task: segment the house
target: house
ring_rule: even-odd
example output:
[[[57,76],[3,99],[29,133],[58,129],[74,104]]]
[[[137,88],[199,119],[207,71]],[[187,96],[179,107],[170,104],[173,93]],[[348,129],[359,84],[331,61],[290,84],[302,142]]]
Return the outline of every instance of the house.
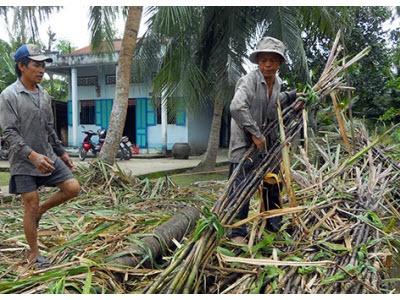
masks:
[[[75,51],[69,54],[52,53],[53,62],[47,66],[47,72],[68,77],[69,90],[67,110],[68,126],[64,131],[68,133],[68,146],[79,147],[84,137],[82,131],[91,129],[95,131],[100,128],[108,128],[112,105],[115,95],[116,71],[118,56],[121,45],[121,40],[114,40],[114,46],[115,52],[111,54],[94,55],[89,46]],[[151,86],[151,80],[140,82],[131,82],[129,92],[126,122],[123,134],[128,136],[132,142],[138,146],[141,153],[160,152],[165,146],[165,135],[167,140],[167,149],[171,149],[174,143],[189,143],[192,150],[192,155],[201,154],[206,150],[212,116],[212,106],[203,109],[199,112],[190,112],[181,105],[178,105],[172,116],[165,117],[169,113],[164,105],[156,107],[151,100],[152,93]],[[226,126],[222,135],[227,137]],[[223,144],[227,145],[227,140]]]

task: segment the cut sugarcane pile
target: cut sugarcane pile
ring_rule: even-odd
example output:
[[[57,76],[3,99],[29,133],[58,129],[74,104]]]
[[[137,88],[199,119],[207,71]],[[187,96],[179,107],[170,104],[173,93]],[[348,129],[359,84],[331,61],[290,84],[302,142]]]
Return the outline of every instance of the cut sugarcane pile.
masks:
[[[149,293],[182,293],[221,292],[221,288],[227,285],[226,280],[232,280],[226,273],[235,272],[233,266],[223,266],[224,263],[252,263],[217,253],[225,227],[239,226],[241,223],[232,225],[240,208],[250,201],[260,185],[264,174],[274,171],[283,159],[286,183],[291,178],[287,146],[303,128],[302,113],[294,109],[296,105],[291,105],[281,110],[278,104],[279,125],[271,122],[263,131],[264,136],[280,130],[281,141],[269,146],[264,155],[260,156],[253,146],[248,151],[229,180],[225,191],[215,204],[211,213],[207,212],[206,216],[198,225],[195,235],[175,256],[171,264],[145,291]],[[359,207],[350,207],[350,211],[346,214],[344,199],[324,198],[325,202],[315,201],[299,206],[296,199],[309,199],[316,195],[320,195],[332,179],[337,179],[344,174],[348,177],[354,173],[358,181],[351,181],[351,189],[356,184],[362,183],[364,168],[351,169],[376,143],[376,142],[359,151],[355,156],[342,162],[339,158],[341,154],[338,150],[337,168],[321,180],[317,179],[299,193],[290,192],[291,184],[287,186],[291,207],[262,214],[258,217],[291,214],[291,236],[297,237],[296,244],[280,251],[293,254],[301,247],[301,255],[292,272],[296,272],[298,266],[322,268],[323,276],[318,277],[317,271],[307,269],[313,276],[306,282],[311,288],[315,282],[321,287],[340,274],[344,279],[346,275],[354,276],[359,271],[354,264],[359,251],[359,244],[364,242],[365,230],[369,230],[370,225],[365,223],[377,207],[371,199],[371,193],[357,195],[370,201],[363,203],[364,213],[372,212],[360,219],[357,213]],[[346,63],[341,64],[337,61],[341,48],[338,44],[340,35],[338,33],[326,66],[321,78],[313,88],[308,91],[307,100],[313,104],[319,99],[344,87],[341,76],[343,71],[368,53],[367,48]],[[338,248],[346,252],[357,251],[351,257],[338,261],[332,258],[327,260],[313,252],[314,238],[318,238],[320,229],[325,228],[325,224],[331,216],[338,216],[329,227],[329,234],[322,235],[325,248]],[[247,276],[240,276],[240,292],[249,291],[248,287],[259,277],[261,270],[258,268],[254,270],[239,270]],[[249,160],[253,163],[252,169],[240,185],[233,187],[234,180]],[[368,287],[368,291],[378,291],[377,276],[373,276],[367,271],[377,269],[372,263],[369,270],[361,270],[363,276],[373,281]],[[290,291],[292,281],[295,276],[291,273],[280,270],[287,276],[279,291]],[[345,244],[335,243],[336,239],[342,232],[354,235],[360,240],[346,236]],[[388,180],[381,186],[386,188],[393,176],[386,171],[380,174],[379,181],[383,176]],[[260,265],[267,264],[276,267],[283,264],[274,259],[272,261],[252,262]],[[300,280],[306,281],[302,276],[297,278],[292,289],[298,289]],[[358,291],[366,286],[354,286],[350,284],[350,291]],[[212,270],[222,269],[221,278],[209,269],[210,264]],[[305,237],[310,240],[312,244],[301,244]],[[319,171],[322,177],[330,165]],[[340,193],[346,194],[353,190],[343,189]],[[316,290],[309,290],[309,292],[324,292],[324,289]],[[354,224],[348,221],[351,217],[356,219]],[[283,265],[293,265],[293,262],[284,262]],[[303,236],[311,229],[311,236]],[[250,239],[250,244],[254,243],[254,234]],[[373,169],[376,176],[376,170],[381,171],[382,167]],[[250,218],[240,223],[248,222],[255,218]],[[212,266],[217,260],[218,266]],[[329,289],[336,288],[329,284]],[[276,251],[273,256],[278,259]],[[260,281],[264,284],[264,276]],[[354,203],[358,199],[352,199]],[[350,227],[344,227],[347,223]],[[372,164],[371,158],[368,163]],[[369,236],[367,231],[367,241]]]
[[[253,222],[253,242],[247,247],[243,247],[244,252],[238,257],[229,252],[226,245],[219,248],[204,271],[209,275],[210,288],[213,292],[224,293],[388,293],[392,291],[388,272],[394,257],[398,256],[399,243],[400,200],[398,194],[400,187],[398,183],[400,174],[394,163],[373,154],[378,147],[372,148],[350,168],[342,171],[340,158],[347,153],[334,141],[325,139],[313,147],[316,154],[311,162],[305,154],[297,156],[293,173],[293,177],[299,187],[296,195],[303,209],[293,217],[286,214],[283,230],[276,234],[263,231],[257,225],[261,223],[264,215],[260,214]],[[365,146],[369,143],[364,131],[360,130],[356,135],[357,143]],[[320,185],[324,178],[330,178],[333,173],[338,175]]]
[[[52,263],[51,268],[36,270],[28,265],[25,259],[28,247],[23,232],[23,211],[20,198],[0,199],[0,294],[5,293],[125,293],[134,291],[139,292],[152,280],[153,276],[161,271],[144,268],[131,268],[123,272],[134,278],[127,284],[121,284],[114,275],[113,271],[121,270],[118,266],[108,264],[108,258],[128,247],[137,244],[141,245],[140,240],[143,236],[151,234],[153,230],[171,218],[176,212],[189,205],[201,207],[208,205],[207,195],[194,194],[193,190],[177,187],[166,177],[153,180],[134,178],[117,167],[113,167],[96,160],[87,167],[79,167],[75,175],[81,183],[82,191],[78,197],[47,212],[40,221],[39,232],[39,247],[42,255],[46,256]],[[41,201],[47,199],[54,191],[42,191]],[[155,260],[150,256],[150,262]]]

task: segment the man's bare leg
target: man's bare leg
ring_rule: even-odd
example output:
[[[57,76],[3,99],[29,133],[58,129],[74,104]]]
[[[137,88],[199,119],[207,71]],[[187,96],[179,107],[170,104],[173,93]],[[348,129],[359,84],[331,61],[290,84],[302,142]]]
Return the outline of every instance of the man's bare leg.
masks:
[[[38,217],[38,221],[44,213],[51,208],[52,208],[66,202],[67,201],[75,197],[79,194],[80,190],[80,185],[78,181],[76,179],[72,178],[65,181],[57,185],[60,189],[60,191],[59,191],[53,195],[46,201],[41,205],[39,206]]]
[[[34,261],[39,254],[38,244],[37,239],[37,221],[39,213],[39,196],[37,191],[33,192],[23,193],[21,195],[23,201],[24,209],[24,214],[23,223],[25,236],[27,241],[30,248],[30,251],[28,255],[28,261]]]

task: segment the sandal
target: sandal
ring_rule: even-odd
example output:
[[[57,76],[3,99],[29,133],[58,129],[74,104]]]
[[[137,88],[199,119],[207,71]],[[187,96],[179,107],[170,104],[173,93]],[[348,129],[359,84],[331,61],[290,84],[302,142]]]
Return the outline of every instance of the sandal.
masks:
[[[45,269],[50,267],[51,265],[51,263],[46,257],[42,256],[38,256],[33,264],[37,269]]]

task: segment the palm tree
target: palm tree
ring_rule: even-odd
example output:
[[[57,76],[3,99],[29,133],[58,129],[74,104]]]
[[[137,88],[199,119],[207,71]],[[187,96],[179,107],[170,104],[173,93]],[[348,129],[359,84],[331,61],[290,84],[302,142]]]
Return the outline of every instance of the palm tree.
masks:
[[[126,22],[118,60],[116,78],[116,91],[115,100],[113,103],[108,131],[105,141],[100,154],[100,158],[111,165],[114,163],[116,154],[125,123],[128,104],[129,83],[130,81],[133,56],[136,45],[137,35],[139,29],[142,12],[142,7],[132,6],[124,10],[126,14]],[[91,21],[89,26],[92,30],[92,45],[98,48],[103,40],[108,42],[109,49],[112,49],[113,32],[112,29],[112,22],[118,12],[118,7],[91,7]]]
[[[39,24],[49,18],[49,17],[53,12],[57,12],[62,8],[58,6],[0,6],[0,14],[4,17],[6,22],[11,28],[7,28],[11,42],[18,45],[23,44],[29,42],[36,43],[40,43],[39,32]],[[10,20],[8,15],[11,11],[12,15],[12,19]]]
[[[213,104],[213,118],[206,153],[198,168],[205,170],[210,170],[214,168],[218,151],[221,120],[224,106],[229,102],[232,97],[234,85],[238,78],[245,73],[243,64],[249,48],[253,48],[257,40],[262,36],[269,35],[279,38],[286,44],[291,51],[291,58],[293,62],[285,72],[296,72],[302,81],[309,81],[307,62],[301,37],[302,21],[306,18],[312,20],[308,25],[321,28],[326,31],[332,27],[329,20],[330,12],[325,8],[273,7],[161,7],[154,9],[154,15],[149,24],[149,32],[162,35],[164,40],[166,49],[164,53],[162,65],[155,79],[153,86],[153,94],[160,96],[163,91],[168,95],[183,91],[186,98],[186,105],[192,109],[198,108],[208,102]]]
[[[14,50],[12,46],[8,43],[6,41],[0,40],[0,92],[8,86],[14,82],[16,77],[14,67],[15,64],[13,60],[10,55],[10,53]]]

